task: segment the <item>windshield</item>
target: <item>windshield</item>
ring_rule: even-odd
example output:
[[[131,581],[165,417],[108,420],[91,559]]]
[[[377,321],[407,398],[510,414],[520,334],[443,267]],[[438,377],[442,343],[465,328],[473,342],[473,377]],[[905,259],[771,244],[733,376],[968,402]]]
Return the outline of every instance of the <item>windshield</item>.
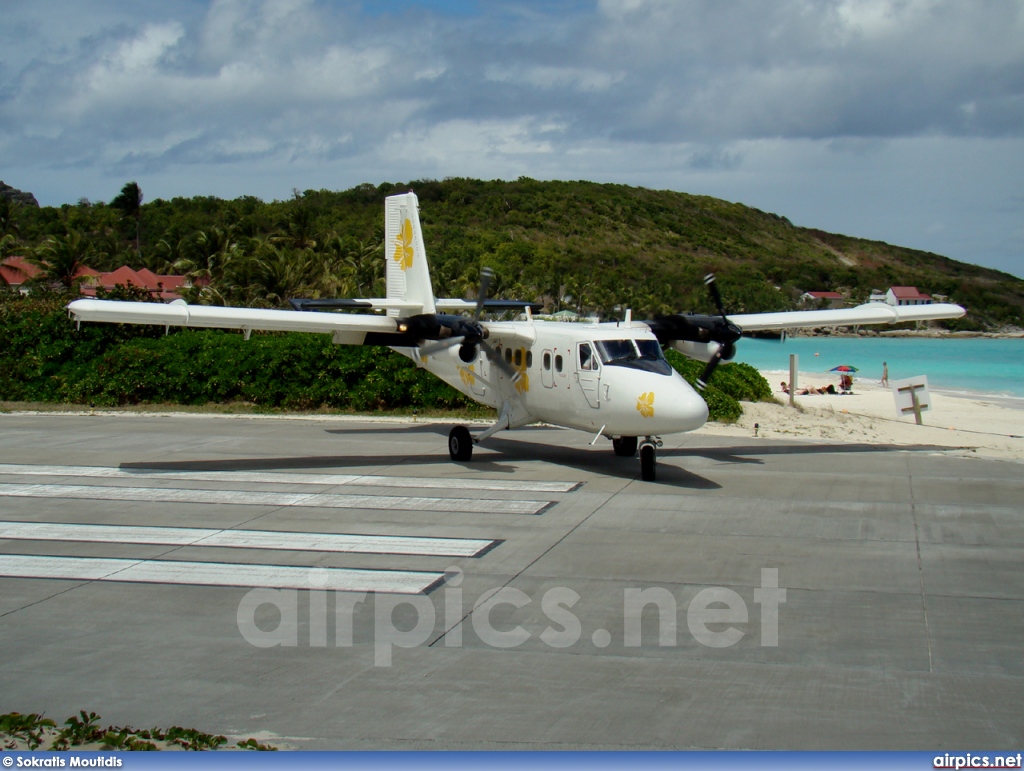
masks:
[[[671,374],[671,367],[664,357],[659,343],[655,340],[647,340],[621,339],[596,341],[596,346],[601,362],[608,366],[621,366],[639,369],[665,375]]]

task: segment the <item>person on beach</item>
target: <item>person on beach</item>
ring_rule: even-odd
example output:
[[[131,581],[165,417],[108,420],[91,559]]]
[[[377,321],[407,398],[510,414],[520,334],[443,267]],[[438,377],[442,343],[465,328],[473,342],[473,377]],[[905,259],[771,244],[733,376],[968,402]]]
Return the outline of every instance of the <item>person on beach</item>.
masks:
[[[889,382],[887,362],[883,362],[883,367],[881,381],[881,385],[884,387],[889,387]]]
[[[784,381],[780,383],[780,391],[783,393],[789,393],[789,387],[787,382]]]

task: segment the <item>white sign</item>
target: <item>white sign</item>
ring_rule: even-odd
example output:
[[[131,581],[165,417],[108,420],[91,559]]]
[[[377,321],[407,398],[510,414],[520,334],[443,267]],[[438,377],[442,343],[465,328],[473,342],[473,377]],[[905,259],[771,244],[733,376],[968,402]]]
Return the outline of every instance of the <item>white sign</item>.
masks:
[[[926,376],[922,375],[901,380],[891,381],[890,385],[892,390],[898,417],[903,417],[914,414],[917,424],[922,424],[921,413],[931,409],[931,400]]]

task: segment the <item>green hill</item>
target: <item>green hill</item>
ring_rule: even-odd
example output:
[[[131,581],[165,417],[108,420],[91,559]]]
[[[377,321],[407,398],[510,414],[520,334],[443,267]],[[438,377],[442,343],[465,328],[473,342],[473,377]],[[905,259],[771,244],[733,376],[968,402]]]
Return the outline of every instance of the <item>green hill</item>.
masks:
[[[209,280],[207,289],[194,291],[193,301],[243,305],[282,306],[289,297],[378,296],[383,293],[382,208],[384,196],[412,189],[419,195],[426,244],[438,295],[473,296],[482,265],[491,265],[498,275],[493,295],[543,301],[553,310],[566,308],[612,316],[631,306],[638,317],[681,311],[712,312],[700,278],[715,271],[730,312],[753,312],[796,308],[803,291],[838,290],[852,303],[864,302],[872,290],[907,284],[966,306],[969,316],[945,325],[955,329],[994,329],[1009,325],[1024,326],[1024,279],[917,250],[794,226],[783,217],[710,197],[588,182],[486,181],[459,179],[361,186],[345,191],[305,191],[286,201],[264,202],[251,196],[228,201],[210,197],[150,201],[140,207],[138,221],[121,207],[85,201],[61,208],[8,205],[0,213],[5,255],[79,249],[83,263],[107,271],[123,264],[164,273],[186,273]]]

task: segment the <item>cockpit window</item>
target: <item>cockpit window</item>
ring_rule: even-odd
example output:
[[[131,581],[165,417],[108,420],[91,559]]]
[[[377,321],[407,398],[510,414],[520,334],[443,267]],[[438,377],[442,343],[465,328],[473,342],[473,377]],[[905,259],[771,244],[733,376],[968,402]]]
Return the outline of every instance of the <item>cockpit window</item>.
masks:
[[[602,363],[609,366],[621,366],[653,372],[658,374],[669,375],[672,370],[663,354],[659,343],[655,340],[619,339],[621,340],[602,340],[595,343]]]

